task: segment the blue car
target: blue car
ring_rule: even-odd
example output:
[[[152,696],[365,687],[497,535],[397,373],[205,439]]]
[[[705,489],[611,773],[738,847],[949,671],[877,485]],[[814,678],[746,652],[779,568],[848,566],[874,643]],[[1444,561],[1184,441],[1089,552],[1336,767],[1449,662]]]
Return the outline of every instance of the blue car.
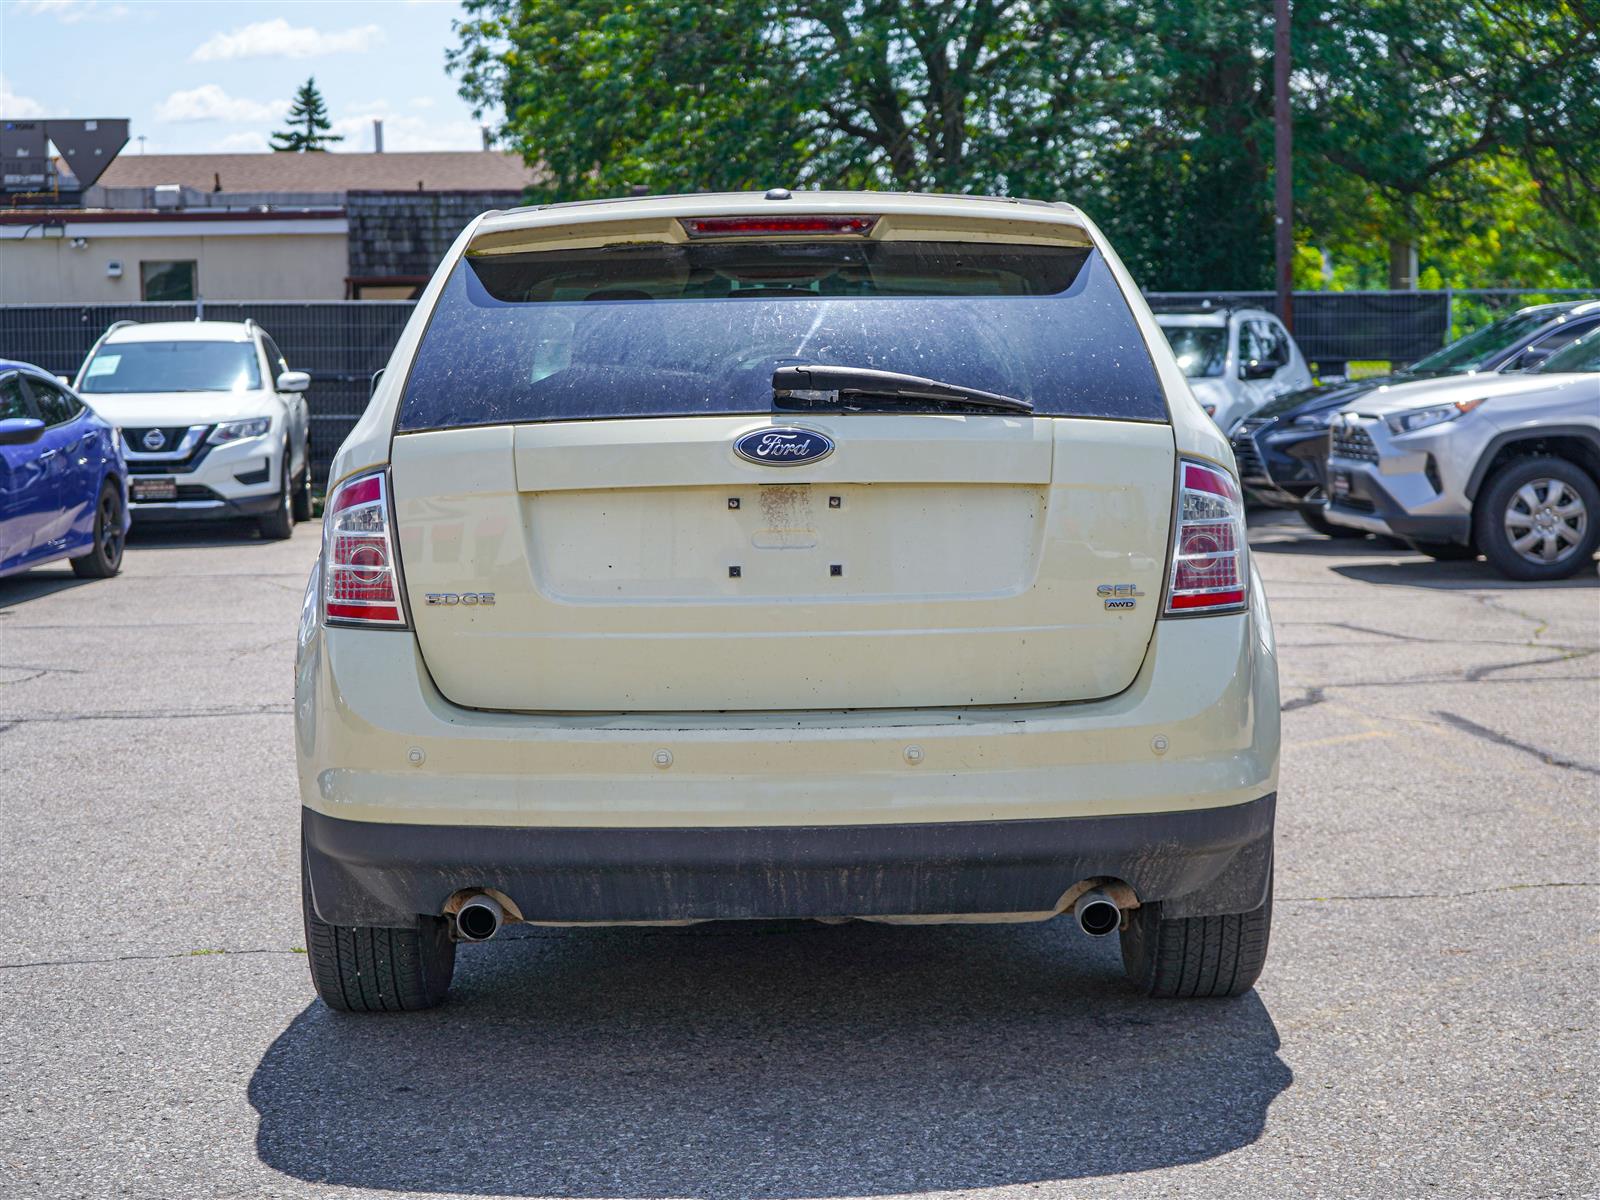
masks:
[[[130,520],[127,499],[127,472],[118,430],[87,407],[75,393],[51,375],[32,365],[0,359],[0,577],[65,557],[79,577],[104,578],[118,573]]]

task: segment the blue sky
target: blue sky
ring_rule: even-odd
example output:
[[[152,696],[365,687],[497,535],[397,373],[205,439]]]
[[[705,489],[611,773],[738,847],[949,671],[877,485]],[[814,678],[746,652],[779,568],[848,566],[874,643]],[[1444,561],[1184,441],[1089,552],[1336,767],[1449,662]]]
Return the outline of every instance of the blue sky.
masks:
[[[479,149],[478,124],[443,68],[445,51],[455,43],[450,23],[461,15],[456,0],[273,0],[0,0],[0,117],[131,118],[133,135],[124,154],[148,153],[264,150],[295,89],[313,74],[344,140],[335,150],[371,151],[373,117],[383,118],[386,150]]]

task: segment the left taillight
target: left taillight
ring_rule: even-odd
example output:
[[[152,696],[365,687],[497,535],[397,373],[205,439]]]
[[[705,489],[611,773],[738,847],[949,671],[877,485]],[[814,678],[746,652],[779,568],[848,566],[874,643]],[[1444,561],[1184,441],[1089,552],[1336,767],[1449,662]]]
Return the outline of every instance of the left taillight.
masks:
[[[404,629],[407,623],[400,597],[402,585],[391,533],[386,474],[381,471],[346,480],[329,496],[324,515],[324,558],[323,605],[324,619],[334,623]]]
[[[1240,487],[1232,475],[1223,468],[1189,459],[1179,460],[1178,501],[1174,527],[1167,594],[1164,609],[1167,615],[1195,615],[1234,611],[1246,608],[1248,571],[1245,515]]]

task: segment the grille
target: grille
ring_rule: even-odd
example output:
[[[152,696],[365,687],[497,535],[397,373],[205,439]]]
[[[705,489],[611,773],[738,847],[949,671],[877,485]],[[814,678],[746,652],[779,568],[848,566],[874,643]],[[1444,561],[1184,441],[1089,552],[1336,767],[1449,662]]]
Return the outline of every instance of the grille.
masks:
[[[1242,478],[1250,480],[1267,480],[1266,471],[1253,442],[1247,438],[1238,438],[1233,444],[1237,465]]]
[[[1358,427],[1346,427],[1335,431],[1332,438],[1331,449],[1333,456],[1369,462],[1377,462],[1379,455],[1375,444],[1365,429]]]
[[[1253,438],[1242,432],[1234,436],[1232,445],[1241,479],[1254,480],[1268,480],[1267,475]]]
[[[123,427],[123,434],[128,448],[138,453],[172,453],[181,442],[188,430],[187,426],[177,427]],[[162,437],[161,445],[152,447],[145,444],[145,436],[153,432],[158,432]]]
[[[183,458],[169,457],[154,459],[129,458],[128,465],[130,474],[164,474],[187,473],[193,471],[212,449],[205,439],[212,427],[204,426],[196,446]],[[157,449],[146,448],[143,439],[154,427],[122,427],[124,446],[135,455],[149,454],[172,455],[188,433],[190,426],[176,427],[158,427],[163,436],[163,445]]]
[[[1254,439],[1255,432],[1272,421],[1269,417],[1253,417],[1245,419],[1236,430],[1231,442],[1241,478],[1271,482]]]

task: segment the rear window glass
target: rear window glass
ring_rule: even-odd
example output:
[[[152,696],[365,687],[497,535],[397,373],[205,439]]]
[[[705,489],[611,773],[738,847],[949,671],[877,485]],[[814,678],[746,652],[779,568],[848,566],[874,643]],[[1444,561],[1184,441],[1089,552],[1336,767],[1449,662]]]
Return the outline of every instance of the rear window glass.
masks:
[[[1132,314],[1100,253],[1086,248],[992,243],[817,241],[632,245],[470,257],[458,263],[439,297],[412,368],[397,422],[401,432],[481,424],[579,419],[760,413],[773,411],[772,373],[784,365],[833,365],[900,372],[1028,400],[1039,414],[1167,421],[1163,392]]]

